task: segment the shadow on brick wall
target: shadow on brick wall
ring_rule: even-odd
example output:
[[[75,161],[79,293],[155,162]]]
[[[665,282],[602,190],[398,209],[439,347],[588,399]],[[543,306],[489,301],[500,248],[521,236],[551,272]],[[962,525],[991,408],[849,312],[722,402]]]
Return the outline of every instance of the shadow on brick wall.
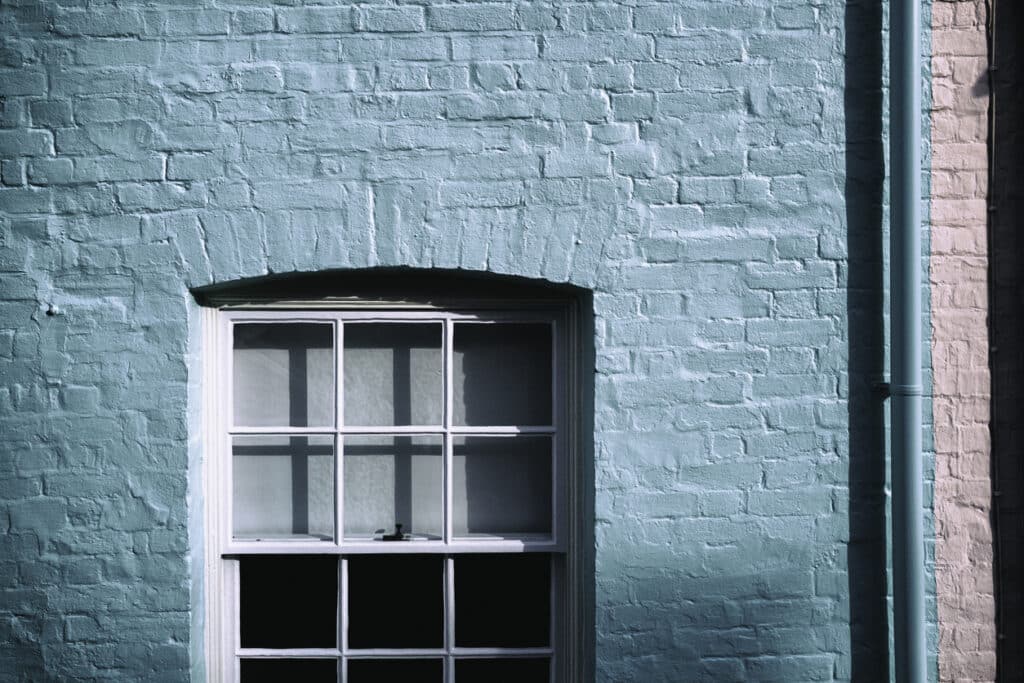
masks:
[[[845,89],[846,145],[846,205],[847,209],[849,272],[847,299],[849,352],[849,416],[850,432],[849,483],[850,491],[848,565],[851,629],[852,681],[889,681],[889,646],[886,568],[885,449],[885,398],[875,386],[885,372],[883,241],[884,166],[882,92],[882,3],[859,0],[848,0],[845,20],[846,38]]]
[[[1018,2],[999,3],[996,17],[993,89],[995,107],[993,156],[991,160],[994,176],[990,191],[995,210],[990,213],[990,245],[991,289],[990,322],[992,385],[992,466],[994,497],[997,572],[996,585],[998,632],[1003,636],[997,643],[999,682],[1024,681],[1024,509],[1024,388],[1024,345],[1020,342],[1024,329],[1024,246],[1024,181],[1021,176],[1024,156],[1024,90],[1020,87],[1021,71],[1024,66],[1024,48],[1019,37],[1024,34],[1024,6]]]

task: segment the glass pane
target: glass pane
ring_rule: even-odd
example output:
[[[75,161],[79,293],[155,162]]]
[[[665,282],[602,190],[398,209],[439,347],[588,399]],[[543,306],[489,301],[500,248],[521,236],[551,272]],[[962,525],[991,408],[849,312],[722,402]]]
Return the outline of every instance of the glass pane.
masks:
[[[255,435],[233,437],[233,521],[235,538],[276,539],[305,538],[328,540],[333,539],[334,517],[334,457],[333,436]]]
[[[344,420],[347,425],[375,426],[414,425],[440,425],[442,417],[442,328],[441,324],[351,323],[344,326]]]
[[[245,648],[336,648],[338,597],[338,559],[332,556],[296,556],[244,557],[240,565],[240,628],[241,646]]]
[[[241,664],[241,683],[280,683],[284,681],[300,681],[312,683],[336,683],[338,664],[337,660],[331,659],[295,659],[291,660],[269,659],[242,659]]]
[[[393,535],[396,524],[401,524],[403,533],[412,534],[415,539],[440,539],[442,531],[443,455],[441,436],[346,436],[344,442],[344,517],[345,537],[367,538],[384,533]]]
[[[548,425],[552,423],[551,382],[551,328],[549,324],[502,323],[498,324],[459,324],[454,327],[453,390],[454,394],[453,421],[455,425]]]
[[[523,553],[517,554],[459,556],[455,560],[455,633],[456,647],[544,647],[549,645],[550,617],[550,555]]]
[[[552,528],[552,497],[551,438],[547,436],[485,437],[477,436],[456,436],[453,442],[453,532],[456,536],[481,535],[522,535],[535,534],[550,535]]]
[[[351,557],[348,561],[348,579],[349,621],[348,646],[354,649],[377,648],[439,648],[443,646],[444,621],[443,616],[443,558],[437,556],[391,555]]]
[[[397,683],[441,683],[443,679],[443,662],[439,659],[424,660],[420,659],[400,659],[378,660],[350,659],[347,664],[348,668],[347,683],[383,683],[393,681]]]
[[[240,426],[331,426],[334,422],[334,392],[333,326],[329,324],[295,323],[279,324],[253,324],[234,325],[233,373],[234,423]]]
[[[525,682],[534,683],[545,683],[549,681],[550,671],[549,659],[544,658],[517,658],[495,659],[473,659],[458,659],[455,664],[455,683],[521,683]]]

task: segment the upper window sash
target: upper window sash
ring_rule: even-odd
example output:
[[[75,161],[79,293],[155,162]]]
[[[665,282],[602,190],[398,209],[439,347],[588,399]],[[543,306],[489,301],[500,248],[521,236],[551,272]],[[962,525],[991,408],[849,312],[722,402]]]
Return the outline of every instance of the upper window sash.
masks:
[[[339,310],[220,310],[221,399],[228,409],[218,411],[222,418],[217,442],[221,466],[215,469],[221,480],[219,502],[223,507],[220,554],[311,553],[501,552],[565,552],[565,517],[566,439],[559,426],[565,419],[564,381],[565,359],[564,320],[560,312],[543,307],[536,310],[499,310],[464,311],[351,309]],[[224,499],[232,499],[232,437],[260,435],[322,435],[334,438],[334,530],[333,539],[269,540],[235,537],[232,504]],[[416,541],[392,543],[344,537],[344,439],[356,435],[441,435],[444,442],[444,526],[442,540]],[[332,324],[333,334],[334,407],[332,424],[321,426],[234,425],[232,370],[233,326],[248,323],[300,324],[309,323]],[[443,330],[443,417],[440,424],[420,425],[344,425],[343,385],[344,371],[344,325],[372,323],[439,323]],[[550,323],[552,332],[550,370],[552,417],[549,424],[513,425],[475,425],[453,424],[452,379],[453,329],[459,324],[487,325],[515,323]],[[453,440],[467,436],[480,437],[532,434],[551,436],[551,534],[497,534],[476,538],[456,535],[452,527]]]

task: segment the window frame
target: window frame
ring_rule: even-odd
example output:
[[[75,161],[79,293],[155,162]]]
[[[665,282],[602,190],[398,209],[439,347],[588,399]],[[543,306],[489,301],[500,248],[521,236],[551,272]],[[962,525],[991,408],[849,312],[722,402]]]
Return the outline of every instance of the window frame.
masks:
[[[497,301],[433,304],[361,300],[226,305],[203,309],[203,463],[205,638],[207,680],[238,680],[241,656],[237,615],[240,556],[329,554],[339,557],[339,606],[347,586],[347,558],[364,554],[441,554],[444,559],[446,632],[444,654],[430,649],[429,654],[454,662],[454,656],[550,656],[552,681],[581,681],[585,648],[581,541],[584,521],[584,484],[581,451],[579,315],[574,301],[543,302]],[[232,534],[231,435],[236,434],[331,434],[335,440],[335,537],[330,541],[316,539],[279,541],[235,540]],[[343,434],[403,434],[443,434],[444,450],[444,527],[441,541],[389,542],[344,539],[343,452],[339,447]],[[335,387],[334,425],[322,428],[239,428],[233,425],[231,361],[233,325],[251,322],[331,322],[333,328]],[[343,322],[441,322],[444,383],[444,402],[441,428],[343,425]],[[452,339],[455,323],[545,322],[552,325],[552,424],[517,428],[452,425]],[[552,526],[549,540],[452,537],[452,437],[464,433],[478,435],[551,434]],[[540,552],[552,559],[550,648],[455,648],[452,630],[453,563],[459,554]],[[339,646],[322,652],[339,663],[339,681],[345,681],[345,660],[351,658],[345,637],[345,608],[339,616]],[[245,656],[287,655],[290,651],[248,649]],[[454,681],[454,665],[446,665],[446,683]],[[311,656],[315,652],[304,648],[300,654]],[[419,651],[403,650],[410,657]]]

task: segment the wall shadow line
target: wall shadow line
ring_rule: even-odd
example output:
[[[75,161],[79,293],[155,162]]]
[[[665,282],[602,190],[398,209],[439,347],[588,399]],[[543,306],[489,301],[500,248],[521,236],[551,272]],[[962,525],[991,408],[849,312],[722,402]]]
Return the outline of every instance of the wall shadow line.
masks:
[[[884,681],[890,676],[886,538],[886,443],[885,394],[877,387],[885,375],[885,336],[884,201],[885,163],[883,140],[883,3],[870,0],[847,0],[845,20],[846,50],[844,70],[846,85],[844,93],[846,177],[845,191],[849,269],[847,294],[849,377],[849,512],[848,583],[850,602],[851,678],[855,681]]]
[[[990,58],[997,69],[991,74],[992,108],[990,161],[991,167],[989,230],[990,301],[989,318],[991,382],[991,434],[992,516],[995,547],[994,567],[997,637],[997,681],[1024,682],[1024,563],[1024,458],[1020,457],[1024,444],[1024,346],[1021,342],[1024,325],[1024,188],[1021,178],[1024,155],[1024,90],[1020,86],[1020,70],[1024,65],[1024,48],[1019,37],[1024,33],[1024,4],[1017,2],[999,2],[991,36],[995,49]]]

